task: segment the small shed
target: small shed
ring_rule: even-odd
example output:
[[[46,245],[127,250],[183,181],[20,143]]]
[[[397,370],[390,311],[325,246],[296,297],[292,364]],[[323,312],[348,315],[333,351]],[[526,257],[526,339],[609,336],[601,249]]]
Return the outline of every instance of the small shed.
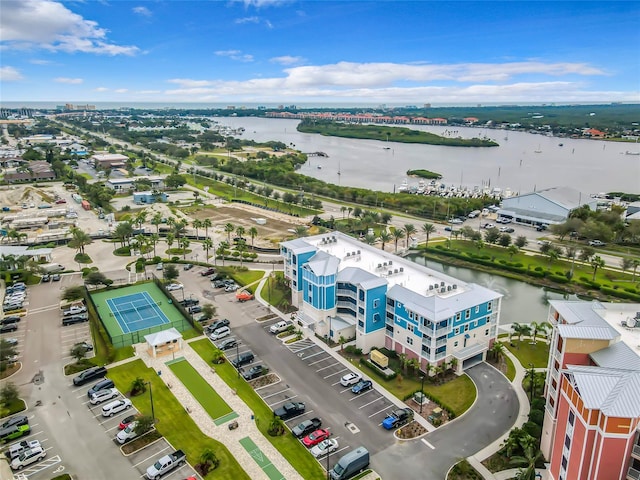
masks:
[[[141,192],[134,192],[133,197],[134,203],[139,204],[151,204],[157,201],[166,202],[167,200],[167,196],[165,193],[148,191]]]
[[[171,327],[171,328],[144,336],[145,340],[147,343],[149,354],[154,357],[161,356],[181,350],[183,339],[181,333],[175,328]]]

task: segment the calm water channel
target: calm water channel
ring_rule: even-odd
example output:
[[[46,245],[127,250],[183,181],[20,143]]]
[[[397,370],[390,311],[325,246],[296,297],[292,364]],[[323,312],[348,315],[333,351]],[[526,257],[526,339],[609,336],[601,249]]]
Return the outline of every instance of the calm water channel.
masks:
[[[548,314],[548,301],[557,299],[578,300],[577,296],[548,291],[540,287],[533,286],[526,283],[499,276],[455,266],[450,266],[418,256],[410,256],[409,259],[419,264],[454,277],[469,283],[475,283],[491,289],[504,295],[502,302],[501,316],[500,320],[501,324],[538,322],[546,321]]]
[[[274,140],[281,141],[305,153],[319,151],[327,153],[329,158],[311,157],[299,172],[331,183],[391,192],[406,179],[406,171],[410,169],[425,169],[441,173],[445,184],[459,186],[491,186],[523,193],[556,186],[571,186],[585,194],[615,191],[640,193],[640,156],[624,155],[626,151],[640,151],[640,144],[558,138],[520,132],[460,127],[411,126],[413,128],[438,134],[453,130],[463,138],[489,137],[501,145],[491,148],[468,148],[405,144],[367,140],[338,138],[296,132],[297,120],[271,119],[252,117],[223,117],[215,119],[220,123],[234,128],[245,127],[243,137],[260,142]]]

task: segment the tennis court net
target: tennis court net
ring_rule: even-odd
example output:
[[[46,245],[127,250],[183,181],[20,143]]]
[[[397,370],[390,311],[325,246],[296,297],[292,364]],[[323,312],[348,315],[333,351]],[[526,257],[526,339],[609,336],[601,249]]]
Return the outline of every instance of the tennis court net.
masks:
[[[154,312],[154,317],[156,314],[155,305],[151,304],[145,304],[147,305],[136,307],[137,306],[127,307],[119,307],[115,306],[115,313],[124,314],[134,312],[136,312],[143,316],[152,312]]]

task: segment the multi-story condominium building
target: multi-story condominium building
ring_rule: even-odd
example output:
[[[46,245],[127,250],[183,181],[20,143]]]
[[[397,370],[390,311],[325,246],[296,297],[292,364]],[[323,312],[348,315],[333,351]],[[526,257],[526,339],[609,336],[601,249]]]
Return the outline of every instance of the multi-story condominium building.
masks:
[[[337,341],[342,337],[356,340],[356,346],[366,353],[374,346],[387,348],[419,360],[422,370],[429,364],[434,366],[455,359],[456,369],[461,371],[485,359],[485,354],[496,339],[502,295],[480,285],[467,283],[363,243],[339,232],[324,234],[281,243],[281,253],[284,258],[284,276],[289,280],[292,292],[292,304],[298,308],[298,320],[322,337]]]
[[[555,480],[605,480],[640,479],[640,443],[638,431],[640,412],[640,304],[628,304],[570,301],[551,301],[548,320],[553,326],[545,391],[546,406],[541,445],[541,450],[550,463],[550,477]]]

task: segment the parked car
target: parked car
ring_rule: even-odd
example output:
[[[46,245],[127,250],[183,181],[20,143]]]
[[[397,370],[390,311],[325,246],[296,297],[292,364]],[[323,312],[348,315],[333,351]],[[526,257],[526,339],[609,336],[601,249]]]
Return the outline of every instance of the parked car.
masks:
[[[121,420],[118,426],[118,430],[123,430],[136,419],[137,414],[133,414],[126,417]]]
[[[209,334],[213,332],[219,328],[229,326],[230,324],[229,320],[225,318],[226,319],[220,319],[213,322],[205,327],[205,333]]]
[[[80,386],[85,384],[95,379],[105,377],[107,370],[104,366],[100,366],[96,367],[93,367],[83,371],[73,379],[73,384],[76,386]]]
[[[252,300],[254,299],[254,295],[247,291],[243,291],[236,294],[236,297],[239,302],[243,302],[247,301]]]
[[[18,343],[18,339],[14,338],[4,338],[4,341],[10,346],[16,346]]]
[[[132,403],[131,400],[124,398],[125,399],[116,400],[107,404],[102,407],[102,417],[110,417],[116,414],[126,410],[132,407]]]
[[[274,415],[280,418],[285,421],[296,416],[303,414],[306,408],[304,402],[288,402],[283,405],[275,410],[274,411]]]
[[[13,425],[4,429],[0,429],[0,441],[5,441],[5,442],[19,438],[28,435],[31,431],[29,425]]]
[[[361,379],[362,381],[362,376],[360,373],[350,372],[342,377],[340,381],[341,385],[345,387],[349,387],[348,386],[357,384]]]
[[[235,348],[237,344],[237,340],[235,338],[231,337],[232,338],[227,338],[216,344],[216,347],[221,350],[227,350],[233,348]]]
[[[159,270],[157,271],[163,270],[164,266],[163,268],[163,264],[164,263],[160,262],[156,264],[156,270]]]
[[[84,306],[73,306],[63,311],[63,316],[68,316],[75,315],[86,312],[88,309]]]
[[[0,325],[5,325],[12,324],[20,322],[21,318],[22,317],[15,315],[11,315],[13,316],[7,316],[0,320]]]
[[[601,247],[606,245],[605,243],[599,240],[592,240],[588,242],[589,246],[596,247]]]
[[[0,328],[0,334],[6,333],[13,332],[18,330],[18,325],[14,323],[14,324],[1,325]]]
[[[44,283],[49,282],[51,280],[51,276],[49,274],[45,274],[41,277],[41,281]]]
[[[135,430],[138,422],[134,420],[130,423],[123,429],[116,434],[116,440],[119,444],[123,444],[137,437],[138,436]]]
[[[24,415],[18,415],[10,418],[5,421],[1,424],[0,425],[0,430],[3,430],[10,427],[15,426],[28,425],[28,417]]]
[[[24,441],[17,442],[9,446],[5,451],[5,455],[10,461],[20,456],[24,452],[29,449],[36,448],[42,446],[38,440],[22,440]]]
[[[201,272],[201,276],[208,276],[216,273],[216,269],[211,267]]]
[[[372,389],[373,385],[371,380],[362,380],[352,387],[351,391],[355,394],[359,394],[369,390]]]
[[[187,298],[178,302],[183,306],[186,307],[197,305],[201,302],[197,299],[193,298]]]
[[[316,458],[323,457],[337,450],[338,448],[338,441],[334,439],[330,438],[326,439],[319,443],[310,450],[311,454]]]
[[[225,292],[235,292],[237,289],[238,291],[239,286],[235,284],[227,284],[229,285],[225,286]]]
[[[263,367],[261,366],[254,366],[242,373],[243,378],[248,381],[257,378],[263,374]]]
[[[193,315],[194,314],[202,312],[202,307],[199,305],[195,305],[187,308],[188,312]]]
[[[221,288],[226,286],[225,281],[221,279],[220,279],[213,281],[212,284],[214,288]]]
[[[171,283],[166,285],[166,290],[168,291],[172,291],[179,290],[184,288],[183,284],[179,283]]]
[[[51,276],[51,280],[54,282],[60,281],[61,279],[61,275],[57,273],[56,273]]]
[[[289,321],[282,320],[272,325],[269,329],[270,333],[275,334],[281,333],[282,332],[286,330],[292,323],[293,322]]]
[[[10,465],[12,470],[19,470],[27,466],[42,460],[46,457],[46,452],[41,446],[29,449],[24,452],[18,457],[12,460]]]
[[[316,445],[321,442],[329,438],[330,432],[326,429],[319,429],[306,436],[302,439],[302,443],[309,448]]]
[[[295,437],[301,438],[316,430],[320,428],[322,423],[320,418],[315,417],[304,421],[292,428],[292,432]]]
[[[236,358],[232,361],[232,365],[236,368],[252,363],[255,357],[253,353],[251,351],[247,351],[247,352],[240,353],[237,358]]]
[[[230,331],[229,327],[220,327],[208,336],[211,340],[216,341],[230,335],[231,331]]]
[[[383,427],[388,430],[392,430],[397,428],[407,423],[413,419],[414,413],[411,408],[401,408],[395,410],[384,419],[382,423]]]
[[[83,313],[81,314],[80,314],[64,318],[63,317],[62,324],[63,326],[67,326],[79,323],[87,322],[89,317],[87,313]]]
[[[61,198],[55,201],[56,204],[65,204],[67,203],[65,199]]]
[[[72,347],[83,347],[87,352],[89,351],[93,351],[94,348],[93,345],[85,341],[77,343]]]
[[[91,387],[87,392],[87,396],[89,399],[96,393],[101,390],[111,389],[115,387],[113,380],[106,378],[104,378]]]
[[[100,390],[91,395],[90,402],[93,406],[103,402],[114,398],[119,395],[120,392],[115,388]]]
[[[193,268],[193,264],[185,264],[183,268],[186,272],[187,271]]]

